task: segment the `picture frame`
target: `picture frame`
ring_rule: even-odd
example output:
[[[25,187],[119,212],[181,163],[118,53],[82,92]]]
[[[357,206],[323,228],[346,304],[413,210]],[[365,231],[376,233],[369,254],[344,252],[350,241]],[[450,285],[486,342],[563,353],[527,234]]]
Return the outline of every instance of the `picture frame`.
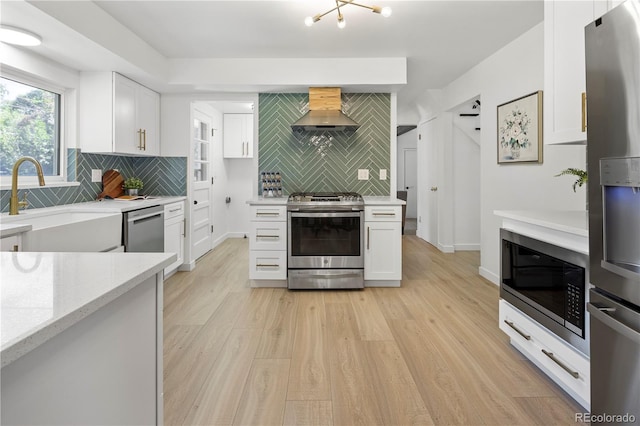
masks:
[[[542,111],[543,91],[537,91],[497,106],[497,164],[522,163],[543,163],[543,120]]]

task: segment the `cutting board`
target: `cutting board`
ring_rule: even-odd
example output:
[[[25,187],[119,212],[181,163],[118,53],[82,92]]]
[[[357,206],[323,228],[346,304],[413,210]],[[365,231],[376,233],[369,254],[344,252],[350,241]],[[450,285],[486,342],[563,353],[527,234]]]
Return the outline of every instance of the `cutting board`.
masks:
[[[102,178],[103,190],[98,196],[98,200],[107,197],[116,198],[120,196],[124,195],[124,191],[122,187],[124,182],[122,175],[116,170],[110,169],[105,172]]]

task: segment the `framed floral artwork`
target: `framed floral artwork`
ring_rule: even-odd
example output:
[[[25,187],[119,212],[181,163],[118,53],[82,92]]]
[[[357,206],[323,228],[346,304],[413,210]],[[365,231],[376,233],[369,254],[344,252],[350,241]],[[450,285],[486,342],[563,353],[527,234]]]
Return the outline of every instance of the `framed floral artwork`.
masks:
[[[497,106],[498,142],[497,146],[498,156],[498,164],[527,162],[532,163],[542,163],[542,91],[538,91]]]

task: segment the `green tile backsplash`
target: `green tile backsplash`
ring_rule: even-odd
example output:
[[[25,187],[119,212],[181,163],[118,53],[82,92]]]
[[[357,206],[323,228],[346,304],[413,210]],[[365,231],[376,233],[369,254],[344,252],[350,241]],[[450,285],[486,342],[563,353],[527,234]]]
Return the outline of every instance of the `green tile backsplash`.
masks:
[[[91,169],[100,169],[104,172],[110,169],[118,169],[124,178],[135,176],[141,178],[145,184],[143,193],[151,195],[181,196],[186,194],[187,159],[183,157],[133,157],[82,153],[77,149],[67,149],[67,171],[68,181],[77,181],[81,185],[70,187],[46,187],[30,189],[28,199],[30,209],[90,201],[94,201],[102,189],[102,183],[91,183]],[[0,194],[1,212],[7,212],[9,208],[10,190],[2,190]],[[20,190],[21,197],[24,190]]]
[[[390,181],[378,179],[379,169],[390,169],[390,95],[386,93],[342,93],[342,111],[361,125],[358,130],[345,132],[327,131],[320,132],[292,131],[290,125],[308,111],[308,94],[259,94],[259,171],[278,171],[282,173],[283,190],[285,194],[303,191],[353,191],[366,195],[390,195]],[[357,169],[369,169],[370,180],[357,180]]]

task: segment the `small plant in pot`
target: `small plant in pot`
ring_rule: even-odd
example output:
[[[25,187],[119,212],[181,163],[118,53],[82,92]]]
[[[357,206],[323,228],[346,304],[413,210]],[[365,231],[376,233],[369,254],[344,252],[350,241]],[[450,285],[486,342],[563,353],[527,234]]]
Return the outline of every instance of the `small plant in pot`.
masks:
[[[128,195],[133,196],[138,195],[138,191],[142,189],[143,187],[143,182],[141,179],[134,177],[130,177],[124,181],[123,187]]]

